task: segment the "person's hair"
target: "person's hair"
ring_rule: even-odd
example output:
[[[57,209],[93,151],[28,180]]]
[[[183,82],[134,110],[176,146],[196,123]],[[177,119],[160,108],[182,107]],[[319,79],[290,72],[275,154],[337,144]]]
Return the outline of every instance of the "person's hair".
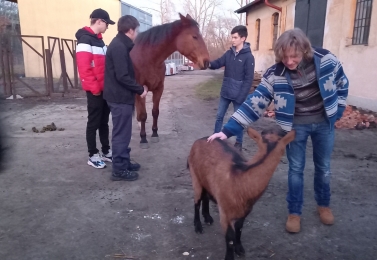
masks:
[[[231,34],[233,34],[238,33],[241,38],[243,37],[247,38],[248,34],[247,27],[242,25],[237,25],[239,26],[234,27],[231,32]]]
[[[302,52],[304,60],[310,61],[313,57],[314,53],[313,54],[313,49],[310,42],[308,38],[302,30],[298,28],[285,31],[277,40],[274,47],[275,59],[277,63],[281,62],[284,58],[284,54],[287,49],[292,48],[297,52]]]
[[[127,33],[130,29],[134,30],[138,27],[140,26],[140,25],[137,19],[134,17],[130,15],[124,15],[126,16],[122,16],[118,21],[118,32]]]
[[[95,24],[98,20],[101,20],[98,18],[91,18],[90,20],[90,24],[91,26]]]

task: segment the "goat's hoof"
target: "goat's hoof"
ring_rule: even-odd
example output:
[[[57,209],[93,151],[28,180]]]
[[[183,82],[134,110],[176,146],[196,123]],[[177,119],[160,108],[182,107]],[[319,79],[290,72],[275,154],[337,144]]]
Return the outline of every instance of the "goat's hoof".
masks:
[[[152,136],[151,138],[151,142],[154,143],[158,143],[159,142],[159,138],[157,135],[156,137]]]
[[[214,221],[212,217],[209,215],[205,216],[204,215],[205,223],[208,225],[212,225]]]
[[[193,224],[195,225],[195,232],[199,234],[202,234],[203,232],[203,228],[201,223],[197,223]]]
[[[242,245],[243,244],[238,244],[240,245],[235,245],[235,251],[236,255],[240,257],[245,255],[245,250]]]
[[[149,148],[149,144],[147,143],[140,143],[140,148],[143,149],[148,149]]]

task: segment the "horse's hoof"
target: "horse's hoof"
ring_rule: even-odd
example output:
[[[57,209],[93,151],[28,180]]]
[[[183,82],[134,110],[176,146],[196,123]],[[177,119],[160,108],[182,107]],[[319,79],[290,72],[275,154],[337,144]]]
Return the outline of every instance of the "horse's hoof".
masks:
[[[151,142],[154,143],[158,143],[159,141],[159,137],[157,136],[158,137],[153,137],[152,135],[151,140]]]
[[[149,144],[147,143],[140,143],[140,148],[143,149],[148,149],[149,148]]]

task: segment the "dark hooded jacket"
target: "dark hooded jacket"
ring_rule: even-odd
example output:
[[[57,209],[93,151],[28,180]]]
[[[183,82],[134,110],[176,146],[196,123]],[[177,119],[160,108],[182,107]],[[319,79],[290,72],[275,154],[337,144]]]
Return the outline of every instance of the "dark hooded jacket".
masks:
[[[218,59],[214,61],[210,62],[210,69],[218,69],[225,66],[223,84],[222,82],[221,95],[222,97],[227,99],[232,100],[240,104],[244,102],[251,88],[254,76],[254,57],[251,52],[250,45],[249,43],[245,42],[243,48],[237,53],[234,47],[231,47],[223,56]]]
[[[108,50],[106,56],[105,81],[104,98],[107,102],[127,104],[133,105],[135,101],[135,94],[141,95],[144,91],[144,88],[135,81],[135,74],[132,61],[130,57],[130,52],[134,45],[131,39],[123,33],[118,33],[117,35],[108,46]]]

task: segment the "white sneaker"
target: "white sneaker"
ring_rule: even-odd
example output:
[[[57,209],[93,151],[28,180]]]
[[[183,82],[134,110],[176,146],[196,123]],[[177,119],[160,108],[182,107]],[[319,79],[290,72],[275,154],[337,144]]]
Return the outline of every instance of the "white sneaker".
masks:
[[[103,161],[112,162],[112,151],[110,148],[107,154],[102,154],[101,157]]]
[[[101,158],[99,154],[97,154],[99,153],[95,154],[91,157],[89,158],[87,163],[91,166],[98,169],[101,169],[106,167],[106,165],[102,159]]]

